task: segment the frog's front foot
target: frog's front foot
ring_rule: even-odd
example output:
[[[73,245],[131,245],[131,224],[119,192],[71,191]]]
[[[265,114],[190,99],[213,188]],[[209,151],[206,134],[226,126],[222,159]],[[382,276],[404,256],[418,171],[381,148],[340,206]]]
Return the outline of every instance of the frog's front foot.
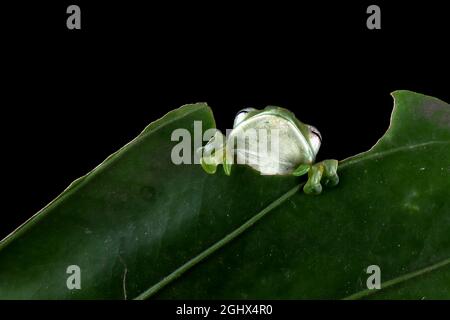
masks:
[[[199,148],[197,151],[200,157],[200,163],[205,172],[209,174],[213,174],[216,172],[218,164],[222,164],[224,171],[226,175],[230,175],[231,171],[231,160],[227,158],[225,143],[225,137],[218,129],[215,134],[204,147]]]
[[[321,181],[326,187],[331,187],[336,186],[339,182],[339,178],[337,174],[338,160],[325,160],[311,166],[308,172],[308,180],[304,186],[303,190],[307,194],[320,194],[322,190],[322,186]]]

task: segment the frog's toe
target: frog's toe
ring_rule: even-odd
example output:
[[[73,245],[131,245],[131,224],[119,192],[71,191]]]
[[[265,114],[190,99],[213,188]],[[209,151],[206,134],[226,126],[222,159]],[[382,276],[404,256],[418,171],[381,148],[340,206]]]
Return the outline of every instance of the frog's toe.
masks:
[[[201,166],[205,172],[209,174],[213,174],[216,172],[217,168],[217,164],[211,161],[206,161],[208,160],[202,157],[201,156],[200,161]]]
[[[321,162],[321,166],[322,165],[324,169],[324,173],[323,178],[322,180],[325,186],[330,187],[336,186],[339,182],[339,178],[337,174],[338,161],[333,159],[328,159],[330,160],[325,160]]]
[[[339,181],[339,177],[336,173],[335,175],[328,177],[327,176],[324,180],[324,185],[328,187],[333,187],[337,185],[338,185]]]
[[[303,190],[306,194],[317,195],[321,193],[322,191],[322,187],[320,183],[316,184],[314,184],[306,183],[303,188]]]

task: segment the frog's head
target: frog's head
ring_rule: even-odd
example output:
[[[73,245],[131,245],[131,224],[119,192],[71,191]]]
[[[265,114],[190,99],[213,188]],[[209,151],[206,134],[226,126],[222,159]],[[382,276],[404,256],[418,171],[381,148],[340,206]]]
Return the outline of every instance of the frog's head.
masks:
[[[320,148],[322,139],[321,135],[317,128],[311,125],[305,124],[298,120],[292,112],[286,109],[281,107],[272,106],[268,106],[262,110],[260,110],[253,108],[245,108],[238,112],[234,120],[233,128],[235,128],[240,124],[250,119],[251,118],[259,115],[268,114],[286,119],[293,123],[295,128],[299,130],[300,134],[304,137],[308,144],[311,149],[311,153],[316,156]]]

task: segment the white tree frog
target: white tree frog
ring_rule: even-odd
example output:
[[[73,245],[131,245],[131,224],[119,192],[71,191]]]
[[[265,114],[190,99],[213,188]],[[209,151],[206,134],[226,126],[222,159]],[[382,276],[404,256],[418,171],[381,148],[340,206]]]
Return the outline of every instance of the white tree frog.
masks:
[[[240,111],[235,117],[233,128],[226,138],[218,130],[214,136],[204,147],[199,150],[200,156],[200,162],[204,170],[210,174],[216,173],[217,164],[222,164],[226,175],[231,175],[231,167],[233,163],[245,163],[264,175],[289,175],[300,176],[308,173],[308,179],[303,189],[306,194],[320,194],[322,190],[321,182],[327,186],[334,186],[338,184],[339,180],[337,173],[338,160],[325,160],[318,163],[314,163],[321,144],[322,137],[317,129],[298,120],[293,113],[282,107],[268,106],[262,110],[247,108]],[[267,148],[261,148],[263,137],[260,133],[266,132],[264,143],[268,140],[273,144]],[[277,135],[269,135],[275,131]],[[248,139],[252,137],[256,139]]]

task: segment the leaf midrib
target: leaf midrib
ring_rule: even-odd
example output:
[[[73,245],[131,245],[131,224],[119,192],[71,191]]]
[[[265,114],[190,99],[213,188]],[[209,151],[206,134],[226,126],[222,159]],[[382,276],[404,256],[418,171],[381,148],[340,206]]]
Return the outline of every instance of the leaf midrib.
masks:
[[[289,190],[240,226],[190,260],[185,263],[135,298],[137,300],[143,300],[150,297],[175,280],[188,270],[233,240],[261,219],[269,212],[277,207],[299,191],[303,183]],[[398,152],[419,148],[427,145],[442,144],[450,144],[450,141],[430,141],[423,143],[399,147],[388,150],[370,154],[366,152],[362,153],[346,159],[340,162],[339,169],[342,169],[357,163],[375,158],[380,158]],[[403,280],[402,276],[385,283],[384,286],[391,286],[410,279],[407,274]],[[362,291],[348,297],[348,298],[358,294],[362,294]],[[423,269],[433,268],[434,271],[433,265]],[[450,257],[445,261],[450,262]]]

